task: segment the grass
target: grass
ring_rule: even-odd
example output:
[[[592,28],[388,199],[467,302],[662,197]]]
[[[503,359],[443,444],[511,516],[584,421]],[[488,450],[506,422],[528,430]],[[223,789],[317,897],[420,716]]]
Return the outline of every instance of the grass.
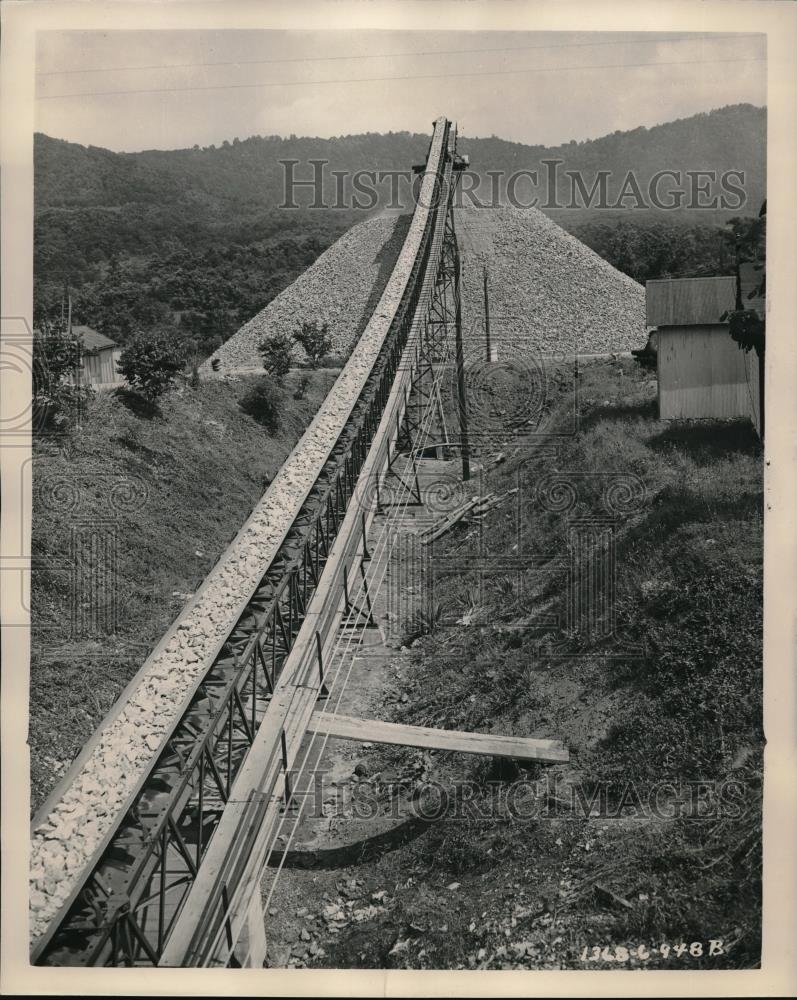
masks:
[[[349,869],[375,889],[386,889],[383,913],[341,929],[318,962],[329,967],[480,968],[618,968],[612,956],[619,947],[703,942],[704,954],[630,959],[619,967],[753,968],[760,957],[760,816],[762,769],[762,455],[752,429],[744,422],[667,424],[656,419],[654,381],[632,362],[592,363],[573,382],[557,372],[544,416],[545,429],[562,432],[555,454],[505,433],[474,446],[483,459],[501,447],[508,458],[486,476],[486,492],[518,488],[519,506],[494,509],[482,529],[463,520],[435,549],[459,561],[436,579],[434,604],[414,634],[410,670],[400,684],[410,697],[391,710],[396,722],[561,739],[570,749],[569,765],[512,769],[466,755],[427,754],[422,772],[450,794],[448,811]],[[96,398],[83,424],[63,448],[39,441],[35,456],[33,631],[31,734],[34,803],[43,797],[235,533],[315,411],[333,374],[318,371],[299,400],[291,383],[267,393],[281,415],[272,433],[239,406],[257,379],[207,383],[167,398],[155,414],[138,412],[111,395]],[[70,635],[71,529],[108,524],[116,528],[116,630]],[[572,550],[580,580],[592,579],[596,612],[591,622],[568,620],[569,518],[607,518],[606,484],[619,475],[635,489],[614,496],[614,583],[610,587],[592,552]],[[393,747],[364,751],[370,773],[416,773],[417,752]],[[480,577],[468,558],[482,544],[489,553],[526,556],[522,569],[496,567]],[[545,509],[544,486],[562,475],[577,491],[570,512]],[[592,799],[603,812],[588,818],[572,804]],[[458,809],[464,791],[486,817]],[[568,432],[577,385],[578,433]],[[116,509],[110,503],[113,486],[125,486]],[[709,940],[722,940],[722,953],[708,955]],[[80,490],[74,510],[67,486]]]
[[[328,372],[311,373],[301,399],[296,399],[289,379],[284,388],[268,387],[269,403],[280,419],[266,421],[271,431],[240,407],[261,387],[263,376],[210,381],[172,393],[156,409],[140,407],[128,392],[96,394],[80,426],[65,439],[42,438],[34,444],[34,471],[31,688],[30,697],[31,795],[34,809],[51,788],[242,525],[319,406],[336,374]],[[114,540],[109,550],[87,549],[91,531]],[[107,568],[107,581],[98,571]]]
[[[508,450],[509,458],[490,472],[484,489],[498,493],[519,486],[519,510],[494,510],[483,529],[482,542],[492,554],[516,552],[530,556],[528,570],[489,572],[481,583],[467,558],[480,543],[479,529],[463,522],[446,537],[441,551],[462,561],[435,582],[436,626],[414,643],[409,702],[394,709],[395,718],[408,723],[562,739],[570,749],[571,763],[544,772],[559,781],[560,802],[574,792],[604,804],[599,819],[568,811],[522,821],[506,813],[479,820],[444,816],[412,844],[384,855],[375,872],[398,889],[385,917],[336,940],[323,964],[448,968],[617,968],[608,957],[585,966],[580,957],[586,946],[725,941],[722,955],[653,956],[636,966],[671,968],[753,967],[760,958],[760,804],[762,773],[762,454],[753,430],[744,422],[667,423],[656,420],[654,381],[633,362],[591,363],[579,373],[579,432],[558,439],[557,454],[546,453],[535,440]],[[577,492],[570,518],[606,518],[606,485],[613,476],[634,477],[638,503],[615,501],[613,593],[593,553],[572,549],[581,583],[591,579],[597,612],[592,622],[568,620],[568,512],[546,510],[539,491],[550,475],[564,476]],[[483,801],[495,794],[495,768],[475,758],[437,756],[434,777],[452,787],[467,779]],[[574,386],[555,395],[545,418],[548,430],[567,430]],[[446,925],[390,955],[410,922]],[[380,751],[382,761],[399,767],[405,750]],[[512,906],[528,904],[531,916],[513,923]],[[531,766],[520,776],[534,782],[544,771]],[[455,878],[462,883],[453,895],[446,885]],[[485,457],[499,445],[481,447]]]

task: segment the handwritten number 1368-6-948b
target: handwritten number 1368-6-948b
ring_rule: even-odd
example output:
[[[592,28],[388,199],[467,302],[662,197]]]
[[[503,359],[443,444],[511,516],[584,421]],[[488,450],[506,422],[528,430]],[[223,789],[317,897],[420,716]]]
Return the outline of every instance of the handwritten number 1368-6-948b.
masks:
[[[720,939],[710,939],[706,942],[696,941],[688,943],[683,942],[676,944],[663,943],[657,946],[641,944],[635,947],[617,946],[584,946],[580,956],[583,962],[626,962],[634,960],[647,961],[657,956],[666,959],[673,958],[678,959],[699,958],[704,956],[715,957],[725,954],[724,942]]]

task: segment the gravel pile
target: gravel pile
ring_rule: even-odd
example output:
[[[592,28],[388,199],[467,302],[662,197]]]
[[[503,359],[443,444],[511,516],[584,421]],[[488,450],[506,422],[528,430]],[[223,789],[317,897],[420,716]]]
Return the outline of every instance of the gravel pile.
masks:
[[[158,750],[169,725],[184,711],[194,684],[203,675],[273,559],[342,430],[378,354],[407,283],[429,213],[421,205],[431,203],[433,176],[426,176],[420,200],[394,268],[368,324],[320,410],[228,550],[207,577],[192,603],[174,624],[138,674],[123,709],[99,728],[91,752],[71,776],[58,801],[32,833],[30,870],[30,929],[33,943],[41,935],[73,889],[82,872]],[[443,119],[436,127],[430,152],[430,171],[434,169],[441,151]]]
[[[305,321],[323,320],[328,323],[332,344],[331,353],[345,357],[353,344],[365,328],[372,310],[379,300],[398,256],[409,224],[409,215],[384,215],[358,224],[343,235],[286,289],[250,320],[203,363],[202,369],[209,372],[213,359],[221,360],[221,371],[242,368],[262,368],[262,360],[257,348],[264,337],[277,334],[294,335]],[[297,345],[295,355],[297,362],[304,360],[304,351]]]
[[[487,266],[491,336],[491,345],[497,348],[499,362],[509,355],[561,355],[620,352],[643,347],[646,341],[645,289],[620,272],[536,209],[499,208],[491,209],[464,208],[455,212],[462,264],[463,334],[469,355],[484,350],[483,268]]]

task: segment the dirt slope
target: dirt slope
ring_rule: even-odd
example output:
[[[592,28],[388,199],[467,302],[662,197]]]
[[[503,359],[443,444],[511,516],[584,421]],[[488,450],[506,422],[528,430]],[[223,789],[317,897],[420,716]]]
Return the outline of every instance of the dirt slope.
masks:
[[[247,400],[264,376],[207,381],[194,390],[185,387],[165,398],[158,414],[148,416],[126,406],[124,395],[101,393],[92,401],[81,425],[66,439],[39,439],[34,444],[33,503],[32,645],[30,695],[31,793],[33,809],[41,802],[245,520],[312,417],[334,379],[335,372],[312,372],[303,399],[294,399],[293,384],[265,390],[279,414],[272,420],[258,420]]]
[[[272,937],[269,964],[339,968],[480,969],[712,969],[754,967],[759,961],[760,896],[762,479],[761,448],[748,422],[665,423],[656,419],[655,380],[632,360],[585,362],[576,380],[551,381],[552,411],[547,442],[517,434],[502,463],[472,481],[472,492],[519,490],[510,503],[492,510],[483,521],[464,518],[429,554],[434,597],[426,617],[376,675],[377,699],[364,711],[403,724],[560,739],[570,748],[569,764],[512,768],[479,757],[339,741],[321,800],[328,835],[309,844],[284,842],[287,855],[268,913],[280,922]],[[600,574],[602,548],[579,545],[583,530],[612,525],[613,572]],[[574,567],[579,581],[592,580],[591,600],[571,621],[569,584]],[[578,396],[578,432],[570,434],[574,394]],[[507,386],[495,404],[513,410]]]

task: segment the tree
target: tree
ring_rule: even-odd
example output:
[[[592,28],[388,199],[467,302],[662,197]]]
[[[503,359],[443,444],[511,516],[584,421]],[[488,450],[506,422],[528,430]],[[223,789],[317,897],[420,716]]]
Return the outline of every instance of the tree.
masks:
[[[733,311],[727,314],[729,325],[729,331],[732,338],[745,353],[754,349],[760,360],[763,358],[765,345],[765,322],[755,310],[743,309]]]
[[[304,322],[300,331],[294,334],[294,338],[304,350],[312,368],[317,368],[320,361],[330,350],[332,346],[332,341],[329,335],[329,328],[326,322],[318,320]]]
[[[758,357],[760,414],[760,434],[764,437],[764,380],[766,335],[765,320],[755,309],[746,308],[742,297],[740,265],[743,258],[748,262],[754,262],[753,267],[758,273],[758,278],[748,297],[754,299],[764,299],[766,294],[766,240],[766,201],[763,202],[757,219],[732,219],[728,224],[735,247],[736,265],[736,307],[721,318],[728,320],[730,336],[746,354],[753,349]]]
[[[260,342],[258,349],[263,359],[264,368],[277,382],[281,381],[290,369],[292,363],[293,347],[291,338],[286,334],[276,334],[265,338]]]
[[[727,237],[734,245],[736,264],[736,308],[725,315],[729,323],[731,337],[746,353],[754,349],[763,363],[765,340],[765,322],[754,309],[746,309],[742,296],[740,266],[742,262],[751,262],[758,273],[758,279],[749,294],[749,298],[764,299],[766,292],[766,274],[765,270],[766,254],[766,202],[764,202],[758,217],[754,219],[733,219],[729,221]]]
[[[741,261],[762,260],[765,256],[766,208],[765,202],[758,217],[734,217],[727,222],[724,234],[725,240],[731,251]]]
[[[183,366],[183,358],[179,350],[171,341],[161,334],[140,335],[124,348],[118,362],[118,369],[132,387],[142,393],[148,400],[153,401],[172,387]]]

